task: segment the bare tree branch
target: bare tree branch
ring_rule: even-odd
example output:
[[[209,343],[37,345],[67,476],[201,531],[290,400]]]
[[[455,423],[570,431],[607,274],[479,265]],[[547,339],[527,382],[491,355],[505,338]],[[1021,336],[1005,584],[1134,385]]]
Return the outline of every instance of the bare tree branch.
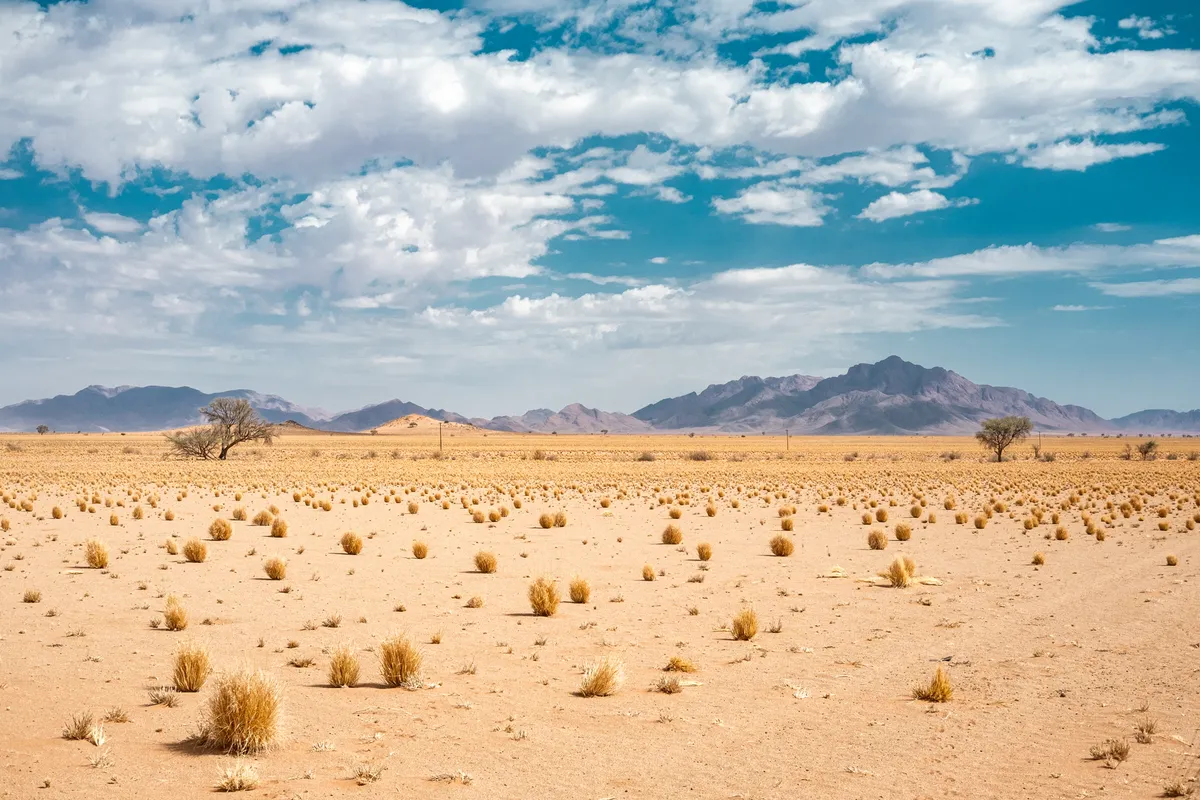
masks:
[[[261,417],[246,399],[223,397],[214,400],[199,411],[209,424],[166,436],[177,455],[185,457],[225,460],[231,448],[239,444],[250,441],[272,444],[276,427]]]

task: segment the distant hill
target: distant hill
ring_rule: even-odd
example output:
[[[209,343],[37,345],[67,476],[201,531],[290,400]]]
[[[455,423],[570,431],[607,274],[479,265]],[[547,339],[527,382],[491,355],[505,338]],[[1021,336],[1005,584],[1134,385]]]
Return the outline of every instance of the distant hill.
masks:
[[[877,363],[854,365],[843,375],[825,378],[802,375],[762,378],[752,375],[645,406],[631,415],[571,404],[558,411],[537,408],[519,416],[473,418],[396,399],[335,415],[309,410],[277,396],[242,389],[206,394],[190,387],[88,387],[75,394],[24,402],[0,408],[0,430],[31,431],[43,423],[56,431],[140,431],[178,428],[201,421],[197,410],[219,396],[244,397],[271,422],[294,421],[298,426],[336,432],[361,432],[393,425],[409,417],[467,425],[490,430],[524,433],[639,433],[701,431],[736,433],[789,430],[797,434],[958,434],[974,432],[983,418],[1011,415],[1028,416],[1041,431],[1054,432],[1109,433],[1200,433],[1200,411],[1146,410],[1110,421],[1081,406],[1062,405],[1019,389],[976,384],[954,372],[939,367],[927,368],[893,356]]]

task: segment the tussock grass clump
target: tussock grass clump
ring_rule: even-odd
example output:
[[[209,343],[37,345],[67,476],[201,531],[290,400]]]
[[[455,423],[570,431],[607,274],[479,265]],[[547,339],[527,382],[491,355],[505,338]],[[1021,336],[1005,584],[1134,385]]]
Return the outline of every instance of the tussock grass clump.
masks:
[[[692,661],[680,656],[672,656],[663,669],[667,672],[674,672],[693,673],[697,671],[697,667]]]
[[[569,596],[572,602],[580,604],[587,603],[590,598],[591,589],[588,581],[580,577],[576,577],[569,583]]]
[[[487,574],[491,574],[496,572],[498,564],[497,557],[492,553],[484,551],[478,551],[474,557],[474,562],[478,572]]]
[[[63,517],[63,513],[62,509],[58,506],[54,506],[52,510],[52,518],[56,520],[61,520]]]
[[[252,520],[252,525],[260,527],[266,527],[271,525],[273,521],[273,517],[269,511],[264,510],[257,513]]]
[[[644,581],[654,581],[656,578],[656,573],[652,565],[647,564],[643,566],[642,575]]]
[[[1041,552],[1036,552],[1032,559],[1032,564],[1036,566],[1040,566],[1045,564],[1045,555]]]
[[[151,705],[172,708],[176,707],[179,702],[178,694],[174,688],[170,687],[157,687],[149,690],[148,697]]]
[[[275,581],[282,580],[286,577],[286,560],[277,557],[273,557],[264,562],[264,571],[270,579]]]
[[[756,612],[751,608],[745,608],[733,617],[730,628],[732,634],[735,640],[744,641],[752,640],[757,635],[758,629],[758,620]]]
[[[702,543],[697,546],[697,556],[701,561],[706,562],[711,559],[713,551],[711,545],[708,543]]]
[[[943,668],[939,665],[929,684],[924,686],[918,686],[914,688],[912,694],[915,699],[930,702],[942,703],[951,700],[953,696],[953,690],[948,676]]]
[[[794,551],[794,544],[790,538],[780,534],[772,538],[770,542],[770,549],[773,555],[780,557],[788,557],[792,555]]]
[[[247,513],[245,507],[236,507],[232,512],[232,519],[236,521],[245,521],[247,518]]]
[[[683,688],[681,680],[678,675],[667,675],[659,677],[654,686],[655,691],[667,694],[674,694],[682,692]]]
[[[231,538],[233,531],[232,527],[228,521],[224,519],[218,518],[209,526],[208,533],[211,539],[218,541],[226,541]],[[235,519],[237,518],[235,511]],[[245,516],[243,511],[243,518]]]
[[[416,515],[419,511],[419,504],[414,501],[410,501],[407,506],[407,510],[410,515]]]
[[[1114,767],[1128,758],[1130,754],[1131,748],[1127,739],[1119,739],[1113,738],[1102,743],[1091,747],[1089,753],[1092,760],[1101,760]]]
[[[888,519],[888,511],[884,508],[878,508],[875,513],[875,518],[877,522],[882,523],[886,523]]]
[[[911,560],[906,558],[896,558],[889,566],[886,570],[879,572],[878,575],[888,580],[890,585],[896,588],[905,588],[910,585],[915,567]]]
[[[883,550],[887,548],[888,544],[888,539],[885,533],[881,530],[877,529],[873,529],[868,535],[868,547],[872,550]]]
[[[163,614],[165,628],[170,631],[181,631],[186,629],[188,625],[188,614],[179,601],[175,596],[171,595],[167,599]]]
[[[554,516],[554,527],[565,527],[567,524],[567,516],[564,511],[559,511]]]
[[[899,541],[904,542],[910,540],[912,535],[911,528],[908,524],[900,523],[895,526],[895,538]]]
[[[419,541],[413,543],[411,550],[413,555],[417,559],[423,559],[427,557],[428,553],[428,547],[426,543]]]
[[[669,524],[664,530],[661,535],[661,540],[663,544],[672,545],[677,545],[681,543],[683,539],[682,531],[675,524]]]
[[[200,737],[206,745],[231,753],[243,754],[262,752],[276,740],[283,698],[281,688],[273,676],[261,670],[243,669],[217,678],[213,694],[208,699],[200,726]]]
[[[716,517],[718,510],[716,505],[710,502],[705,506],[705,512],[708,517]]]
[[[173,539],[166,539],[165,548],[167,554],[173,556],[178,554],[178,543]]]
[[[23,594],[22,602],[32,604],[41,602],[42,596],[40,590],[32,589],[26,589]]]
[[[985,528],[988,520],[986,516],[982,514],[975,516],[974,523],[975,528],[981,530]]]
[[[205,561],[207,557],[207,547],[204,542],[196,538],[192,538],[187,541],[183,548],[184,557],[188,562],[195,563],[201,563]]]
[[[613,655],[606,655],[586,666],[579,690],[579,695],[583,697],[606,697],[615,694],[622,687],[625,677],[623,663]]]
[[[542,513],[539,517],[539,525],[544,529],[548,529],[554,527],[554,516],[548,513]]]
[[[357,555],[362,552],[364,544],[363,539],[356,532],[347,532],[340,538],[340,545],[345,553],[351,555]]]
[[[1069,539],[1069,533],[1067,529],[1063,526],[1059,526],[1055,532],[1055,539],[1059,541],[1065,541]]]
[[[477,509],[472,512],[472,519],[474,523],[478,524],[482,524],[486,519],[486,514],[481,510]]]
[[[528,592],[528,596],[534,615],[547,617],[553,616],[557,611],[560,600],[560,594],[556,582],[539,576],[530,586]]]
[[[74,741],[89,740],[96,725],[92,712],[88,711],[72,715],[62,731],[62,738]]]
[[[107,547],[97,539],[87,540],[85,547],[85,554],[87,563],[91,568],[98,569],[102,569],[107,568],[109,561],[109,553]]]
[[[864,513],[861,518],[862,524],[865,525],[870,525],[874,523],[874,518],[872,514],[868,513]]]
[[[260,780],[256,769],[253,765],[238,761],[222,770],[214,788],[221,792],[235,792],[256,789]]]
[[[406,687],[419,685],[420,674],[423,658],[421,651],[404,635],[395,635],[381,643],[379,650],[380,669],[385,683],[392,687]]]
[[[335,648],[331,655],[328,676],[330,686],[342,688],[349,688],[357,685],[360,673],[360,666],[359,659],[348,646],[343,645]]]
[[[1166,565],[1169,567],[1174,567],[1178,565],[1178,557],[1172,554],[1166,555]]]
[[[790,532],[794,530],[794,518],[790,516],[781,519],[781,529],[786,532]]]
[[[175,655],[173,673],[173,682],[176,690],[182,692],[198,692],[203,686],[211,674],[212,670],[211,660],[208,652],[203,646],[191,643],[182,646]]]
[[[288,524],[283,518],[277,517],[272,520],[270,527],[270,536],[274,538],[286,538],[288,534]]]
[[[116,527],[120,524],[118,515],[114,513],[110,515],[110,526]]]

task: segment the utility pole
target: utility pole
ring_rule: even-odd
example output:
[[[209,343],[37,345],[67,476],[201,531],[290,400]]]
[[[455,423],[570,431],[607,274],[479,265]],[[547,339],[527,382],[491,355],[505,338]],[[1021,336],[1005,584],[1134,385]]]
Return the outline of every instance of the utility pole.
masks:
[[[443,429],[443,422],[439,420],[439,456],[443,455],[442,433]]]
[[[785,428],[785,439],[786,445],[785,449],[790,452],[790,430]]]

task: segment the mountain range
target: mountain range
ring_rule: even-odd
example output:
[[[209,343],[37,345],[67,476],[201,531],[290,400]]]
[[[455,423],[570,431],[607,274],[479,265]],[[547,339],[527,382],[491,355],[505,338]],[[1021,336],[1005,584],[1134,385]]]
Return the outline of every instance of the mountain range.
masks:
[[[0,408],[0,430],[31,431],[43,423],[56,431],[139,431],[175,429],[199,422],[198,409],[217,397],[244,397],[271,422],[293,421],[304,426],[338,432],[364,432],[411,413],[498,431],[538,433],[624,433],[693,432],[746,433],[791,431],[796,434],[958,434],[974,432],[983,418],[1011,415],[1028,416],[1039,430],[1050,432],[1108,433],[1200,433],[1200,411],[1147,410],[1108,420],[1081,406],[1062,405],[1018,389],[976,384],[954,372],[939,367],[927,368],[893,356],[877,363],[854,365],[843,375],[826,378],[801,375],[762,378],[749,376],[650,404],[630,414],[606,412],[573,403],[558,411],[537,408],[519,416],[473,418],[396,399],[335,415],[299,406],[281,397],[243,389],[207,394],[190,387],[90,386],[74,394],[23,402]]]

